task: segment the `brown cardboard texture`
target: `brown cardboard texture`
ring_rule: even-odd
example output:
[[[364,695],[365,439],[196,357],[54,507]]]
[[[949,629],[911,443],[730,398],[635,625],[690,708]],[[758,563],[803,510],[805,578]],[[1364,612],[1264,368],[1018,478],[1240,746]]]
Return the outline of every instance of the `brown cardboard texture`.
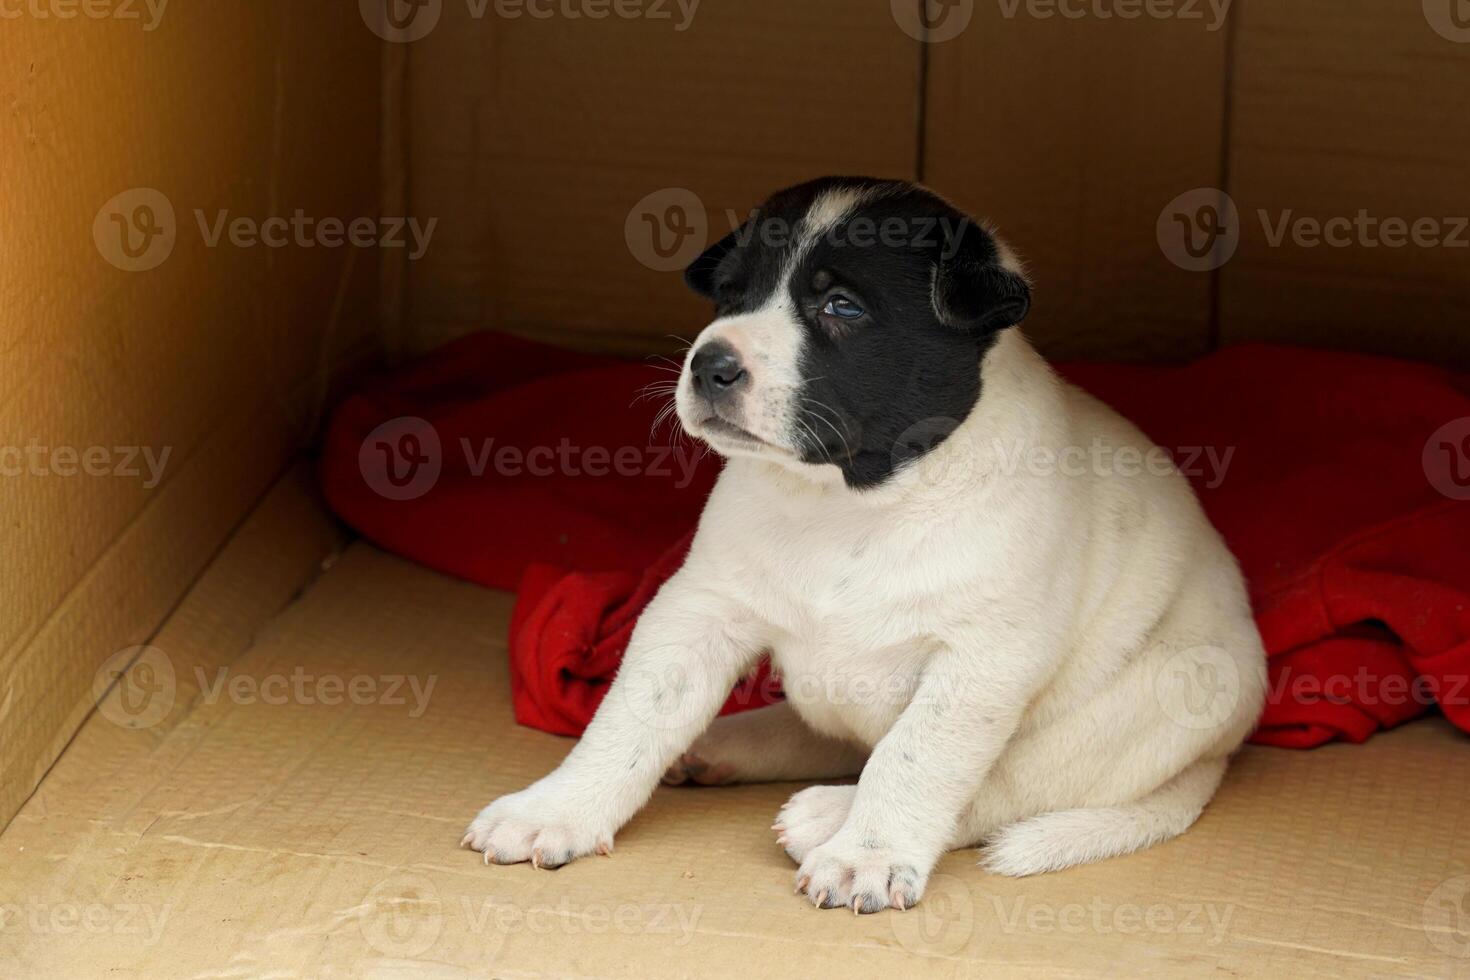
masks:
[[[0,702],[22,706],[0,714],[0,827],[7,823],[94,706],[92,675],[110,657],[148,639],[243,516],[306,442],[328,378],[376,340],[368,309],[374,290],[371,264],[354,262],[352,250],[280,250],[211,245],[198,224],[302,211],[315,216],[374,213],[379,186],[373,167],[339,173],[333,161],[376,146],[376,48],[349,6],[272,2],[175,4],[157,19],[33,16],[8,6],[0,23],[0,90],[6,110],[0,145],[5,215],[0,241],[0,433],[8,470],[0,500],[5,570],[0,585]],[[324,119],[317,99],[339,105]],[[98,476],[78,478],[83,462]]]

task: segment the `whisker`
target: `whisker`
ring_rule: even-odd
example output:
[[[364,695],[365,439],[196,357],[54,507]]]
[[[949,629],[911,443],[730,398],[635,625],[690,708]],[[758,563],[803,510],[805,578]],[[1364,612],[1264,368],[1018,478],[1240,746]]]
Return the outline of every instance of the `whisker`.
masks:
[[[673,397],[677,390],[677,382],[667,381],[659,381],[643,387],[629,404],[629,409],[641,401],[662,397]]]
[[[830,451],[823,444],[809,424],[805,420],[804,415],[798,415],[796,418],[797,422],[811,435],[813,443],[813,448],[821,451],[830,463],[831,457]]]
[[[663,406],[656,415],[650,430],[650,436],[656,438],[659,428],[675,410],[676,404],[674,400],[670,399],[668,403]]]
[[[852,451],[844,432],[839,430],[835,424],[814,408],[808,408],[804,413],[812,416],[827,425],[842,442],[846,458],[851,459],[853,455]],[[830,406],[815,399],[805,398],[803,400],[831,411],[840,421],[840,415]]]

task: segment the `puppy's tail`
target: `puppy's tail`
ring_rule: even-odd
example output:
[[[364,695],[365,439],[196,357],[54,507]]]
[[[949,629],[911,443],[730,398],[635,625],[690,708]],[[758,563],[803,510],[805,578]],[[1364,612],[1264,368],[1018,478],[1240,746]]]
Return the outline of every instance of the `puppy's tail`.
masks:
[[[1140,800],[1121,806],[1065,810],[1041,814],[1003,827],[992,837],[983,851],[981,863],[990,872],[1012,876],[1024,876],[1056,870],[1137,851],[1175,837],[1190,827],[1213,795],[1226,769],[1226,758],[1198,761]]]

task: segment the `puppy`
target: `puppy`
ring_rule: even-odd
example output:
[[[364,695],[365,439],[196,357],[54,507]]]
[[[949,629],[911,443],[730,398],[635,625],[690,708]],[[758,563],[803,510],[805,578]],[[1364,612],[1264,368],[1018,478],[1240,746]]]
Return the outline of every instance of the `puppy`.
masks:
[[[796,792],[777,818],[778,841],[798,866],[796,885],[816,906],[868,912],[913,907],[945,851],[984,843],[983,864],[996,873],[1024,876],[1136,851],[1181,834],[1196,820],[1259,714],[1265,691],[1264,655],[1237,565],[1169,459],[1129,422],[1057,377],[1014,328],[1028,313],[1030,288],[1013,255],[991,234],[926,189],[902,182],[830,177],[780,192],[691,266],[685,279],[716,308],[684,363],[675,398],[682,425],[727,458],[685,564],[642,613],[621,670],[586,733],[557,770],[525,790],[491,802],[471,824],[464,841],[491,861],[553,867],[612,846],[614,833],[644,805],[659,782],[858,779],[857,784],[819,785]],[[712,721],[731,689],[768,652],[784,683],[785,703]]]

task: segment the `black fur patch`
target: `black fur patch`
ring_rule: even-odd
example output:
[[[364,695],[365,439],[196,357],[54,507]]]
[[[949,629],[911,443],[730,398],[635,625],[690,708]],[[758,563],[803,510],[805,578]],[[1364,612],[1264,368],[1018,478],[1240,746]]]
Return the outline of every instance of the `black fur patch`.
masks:
[[[761,309],[784,281],[805,332],[800,376],[806,380],[793,437],[803,445],[805,462],[836,462],[849,486],[860,489],[880,485],[900,467],[933,450],[971,413],[980,396],[980,362],[1001,329],[1021,321],[1029,308],[1029,289],[1021,277],[1002,267],[995,241],[982,227],[933,194],[908,183],[836,176],[810,182],[776,193],[740,228],[709,249],[685,273],[690,287],[714,301],[718,317]],[[866,199],[809,245],[808,213],[826,191],[861,191]],[[864,309],[861,318],[841,319],[820,312],[832,297],[841,295]]]

